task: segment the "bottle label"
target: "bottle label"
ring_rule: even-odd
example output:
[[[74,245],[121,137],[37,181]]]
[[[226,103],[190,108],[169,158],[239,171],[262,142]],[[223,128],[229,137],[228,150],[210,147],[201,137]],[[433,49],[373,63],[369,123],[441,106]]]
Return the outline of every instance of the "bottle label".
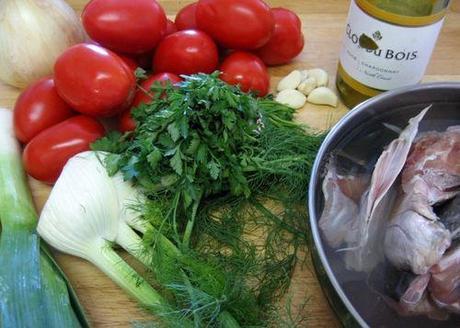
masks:
[[[430,25],[413,27],[394,25],[381,21],[367,14],[352,0],[340,57],[340,62],[346,73],[359,82],[370,87],[382,90],[388,90],[420,82],[424,74],[432,53],[444,19]]]

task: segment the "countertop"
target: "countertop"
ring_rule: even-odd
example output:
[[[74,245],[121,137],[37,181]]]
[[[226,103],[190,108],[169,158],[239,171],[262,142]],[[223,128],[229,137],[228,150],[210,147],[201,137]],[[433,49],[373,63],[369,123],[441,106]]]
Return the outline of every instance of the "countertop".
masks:
[[[305,44],[303,51],[291,64],[270,69],[273,87],[277,81],[295,68],[304,69],[319,67],[326,69],[333,80],[336,72],[338,56],[341,46],[349,4],[347,0],[272,0],[266,2],[273,7],[281,6],[295,11],[302,19]],[[123,292],[109,279],[92,265],[85,261],[71,256],[56,254],[57,259],[73,285],[94,327],[128,327],[133,321],[149,319],[147,315]],[[323,327],[338,327],[339,323],[322,293],[311,263],[306,263],[296,268],[290,289],[286,297],[292,299],[294,316],[299,312],[306,314],[307,320],[300,326]],[[433,81],[460,80],[460,0],[453,0],[425,77],[423,81]],[[324,129],[329,127],[348,111],[342,104],[337,108],[311,105],[307,105],[298,111],[297,119],[315,128]],[[20,90],[6,86],[0,82],[0,107],[12,108]],[[40,210],[51,188],[30,178],[30,183],[38,210]],[[164,0],[160,2],[169,17],[173,17],[178,10],[191,1],[180,1]],[[67,0],[77,11],[81,11],[88,0]],[[306,306],[301,306],[307,298]],[[332,80],[330,86],[334,85]]]

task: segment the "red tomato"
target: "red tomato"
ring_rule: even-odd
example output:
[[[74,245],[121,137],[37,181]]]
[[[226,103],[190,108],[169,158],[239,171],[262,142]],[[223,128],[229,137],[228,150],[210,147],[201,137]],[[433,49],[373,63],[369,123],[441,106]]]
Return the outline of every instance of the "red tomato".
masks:
[[[50,184],[54,183],[57,179],[67,161],[76,154],[89,149],[90,144],[104,135],[105,131],[102,125],[97,121],[89,116],[79,115],[70,118],[41,132],[30,141],[25,148],[23,154],[24,167],[27,173],[36,179],[44,182]]]
[[[279,65],[287,63],[301,52],[304,46],[304,38],[301,27],[301,19],[293,12],[283,8],[274,8],[271,10],[275,21],[275,26],[273,34],[268,43],[256,51],[257,55],[268,65]]]
[[[163,85],[168,80],[173,84],[183,81],[180,77],[174,74],[168,73],[159,73],[150,77],[146,80],[142,82],[141,86],[142,90],[139,89],[136,93],[131,109],[128,110],[122,113],[119,120],[119,131],[125,132],[134,130],[136,126],[136,122],[132,119],[131,114],[132,109],[138,106],[143,103],[148,103],[153,99],[144,92],[146,91],[150,91],[151,86],[157,81],[161,81]]]
[[[271,36],[274,25],[274,21],[269,7],[261,0],[199,0],[196,11],[196,20],[199,29],[208,33],[212,38],[225,47],[232,49],[255,49],[260,47],[267,43]]]
[[[118,123],[118,130],[124,133],[125,132],[131,131],[135,130],[136,126],[136,122],[134,120],[131,115],[131,109],[124,111],[120,116]]]
[[[118,55],[128,67],[133,73],[135,72],[138,67],[138,65],[136,61],[134,59],[127,56],[126,55],[118,54]]]
[[[150,96],[145,93],[145,90],[149,92],[152,85],[156,82],[163,82],[162,85],[166,85],[166,81],[170,81],[173,85],[183,80],[175,74],[169,73],[158,73],[151,76],[145,80],[141,84],[141,88],[144,90],[137,90],[131,107],[136,107],[143,103],[147,103],[151,102],[152,98],[155,95]]]
[[[192,3],[182,8],[177,14],[175,18],[175,23],[178,30],[195,29],[197,29],[196,19],[195,18],[197,3]]]
[[[240,86],[241,90],[245,92],[252,91],[258,94],[258,96],[264,96],[268,93],[270,80],[268,72],[262,60],[253,54],[241,51],[237,51],[232,53],[227,57],[223,61],[220,68],[221,72],[221,79],[227,83]]]
[[[166,29],[166,16],[162,7],[154,0],[91,0],[84,9],[82,15],[82,21],[85,29],[91,38],[97,41],[103,46],[118,52],[127,53],[143,53],[153,49],[162,38]]]
[[[57,60],[54,68],[55,76],[54,78],[58,94],[77,111],[81,113],[99,117],[107,117],[115,115],[127,108],[130,104],[134,95],[136,82],[133,74],[119,56],[108,50],[98,46],[87,44],[79,44],[69,48],[60,55]]]
[[[130,69],[134,72],[137,68],[139,66],[134,58],[133,59],[134,55],[126,55],[119,53],[116,54],[123,60],[123,61],[128,67]],[[97,42],[93,40],[90,40],[85,42],[85,43],[91,44],[102,47],[102,45]]]
[[[167,19],[167,22],[165,34],[164,36],[165,36],[169,35],[178,31],[177,27],[174,22],[169,19]]]
[[[39,133],[47,128],[65,120],[75,114],[67,103],[57,94],[53,79],[49,77],[40,80],[30,85],[27,89],[23,91],[16,102],[14,109],[14,128],[16,136],[21,143],[26,143]]]
[[[155,72],[169,72],[177,74],[210,73],[216,69],[218,64],[218,52],[217,47],[213,40],[205,33],[197,30],[184,30],[172,34],[164,38],[158,46],[155,52],[153,60],[153,68]]]

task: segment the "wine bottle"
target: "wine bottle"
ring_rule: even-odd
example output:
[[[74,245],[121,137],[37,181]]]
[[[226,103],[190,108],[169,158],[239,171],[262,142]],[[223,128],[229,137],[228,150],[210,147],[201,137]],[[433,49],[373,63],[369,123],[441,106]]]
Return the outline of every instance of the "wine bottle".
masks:
[[[344,104],[350,108],[363,101],[384,91],[403,86],[419,83],[423,77],[443,23],[449,0],[351,0],[347,24],[338,66],[336,82],[337,88]]]

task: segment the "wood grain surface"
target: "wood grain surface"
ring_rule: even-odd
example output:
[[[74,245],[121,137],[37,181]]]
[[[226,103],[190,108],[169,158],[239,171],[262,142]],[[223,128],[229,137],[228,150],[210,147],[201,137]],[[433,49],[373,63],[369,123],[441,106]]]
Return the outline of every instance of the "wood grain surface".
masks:
[[[307,68],[322,67],[328,71],[332,79],[330,86],[332,87],[348,9],[349,1],[343,0],[272,0],[267,2],[274,7],[280,6],[288,8],[298,13],[302,20],[306,43],[302,54],[290,64],[270,69],[272,77],[272,87],[283,76],[295,68]],[[73,285],[94,327],[128,327],[132,322],[145,320],[149,318],[135,303],[97,269],[85,261],[71,256],[57,254],[57,259]],[[296,268],[288,297],[292,298],[294,312],[300,310],[303,314],[307,314],[308,320],[301,326],[322,327],[338,327],[339,324],[323,295],[314,273],[313,267],[308,263]],[[424,81],[460,80],[460,0],[453,0]],[[319,129],[323,129],[329,127],[348,111],[342,104],[336,109],[321,106],[307,105],[297,115],[299,120]],[[0,106],[12,108],[20,91],[0,83]],[[31,186],[38,210],[40,210],[50,191],[49,187],[30,179]],[[180,8],[193,1],[164,0],[160,2],[171,19]],[[67,0],[77,11],[81,11],[88,0]],[[304,308],[299,307],[307,297],[309,301]]]

